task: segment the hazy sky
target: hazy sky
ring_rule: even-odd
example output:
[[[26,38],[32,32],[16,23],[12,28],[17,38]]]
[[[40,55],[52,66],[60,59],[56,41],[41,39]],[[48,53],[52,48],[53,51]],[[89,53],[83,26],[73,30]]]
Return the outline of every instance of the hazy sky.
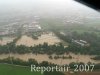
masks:
[[[88,15],[92,16],[90,15],[95,16],[99,16],[100,14],[96,11],[88,7],[76,2],[72,0],[0,0],[0,13],[16,12],[30,12],[42,14],[65,14],[67,15],[72,14],[76,15],[74,14],[79,15],[77,14],[88,16]]]

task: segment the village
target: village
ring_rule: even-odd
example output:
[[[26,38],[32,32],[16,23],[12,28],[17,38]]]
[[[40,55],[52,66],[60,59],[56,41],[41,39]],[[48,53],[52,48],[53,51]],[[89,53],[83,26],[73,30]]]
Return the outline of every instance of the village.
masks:
[[[11,23],[7,25],[2,26],[0,29],[0,36],[11,35],[13,35],[19,33],[19,31],[22,31],[22,33],[31,32],[36,32],[41,30],[42,29],[38,21],[40,18],[38,16],[34,16],[34,17],[33,21],[29,22],[19,22]]]

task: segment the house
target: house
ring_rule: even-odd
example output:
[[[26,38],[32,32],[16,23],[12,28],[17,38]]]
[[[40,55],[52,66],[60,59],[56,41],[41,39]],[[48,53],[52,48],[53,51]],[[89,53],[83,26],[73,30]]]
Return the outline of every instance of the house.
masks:
[[[36,23],[38,22],[36,22],[32,23],[23,25],[24,32],[33,32],[40,31],[42,29],[40,25],[38,24]]]
[[[87,41],[81,40],[76,40],[72,39],[72,42],[78,45],[83,46],[89,46],[89,43]]]

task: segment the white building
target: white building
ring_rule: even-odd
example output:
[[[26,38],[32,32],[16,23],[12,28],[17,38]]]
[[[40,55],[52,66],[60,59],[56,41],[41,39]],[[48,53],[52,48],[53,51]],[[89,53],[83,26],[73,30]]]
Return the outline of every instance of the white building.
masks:
[[[89,43],[87,41],[81,40],[76,40],[72,39],[72,42],[82,46],[89,46]]]

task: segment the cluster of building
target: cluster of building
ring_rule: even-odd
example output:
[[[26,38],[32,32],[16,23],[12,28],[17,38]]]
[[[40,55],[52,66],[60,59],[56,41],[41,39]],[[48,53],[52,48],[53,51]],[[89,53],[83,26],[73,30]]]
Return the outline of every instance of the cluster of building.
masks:
[[[72,42],[78,45],[83,46],[89,46],[89,43],[87,41],[81,40],[76,40],[72,39]]]
[[[24,24],[23,27],[24,32],[34,32],[42,30],[41,29],[41,25],[40,27],[39,23],[34,21],[35,22],[33,22],[29,24]]]
[[[15,34],[17,30],[17,28],[9,25],[7,25],[3,27],[0,29],[0,35],[6,35]]]
[[[16,33],[21,30],[22,32],[22,33],[29,32],[34,32],[42,30],[41,29],[41,27],[38,22],[40,18],[38,16],[34,16],[33,18],[33,22],[29,21],[23,21],[11,23],[7,25],[0,26],[0,34],[1,36],[4,35],[16,34]],[[20,30],[19,30],[19,29],[20,29]]]

